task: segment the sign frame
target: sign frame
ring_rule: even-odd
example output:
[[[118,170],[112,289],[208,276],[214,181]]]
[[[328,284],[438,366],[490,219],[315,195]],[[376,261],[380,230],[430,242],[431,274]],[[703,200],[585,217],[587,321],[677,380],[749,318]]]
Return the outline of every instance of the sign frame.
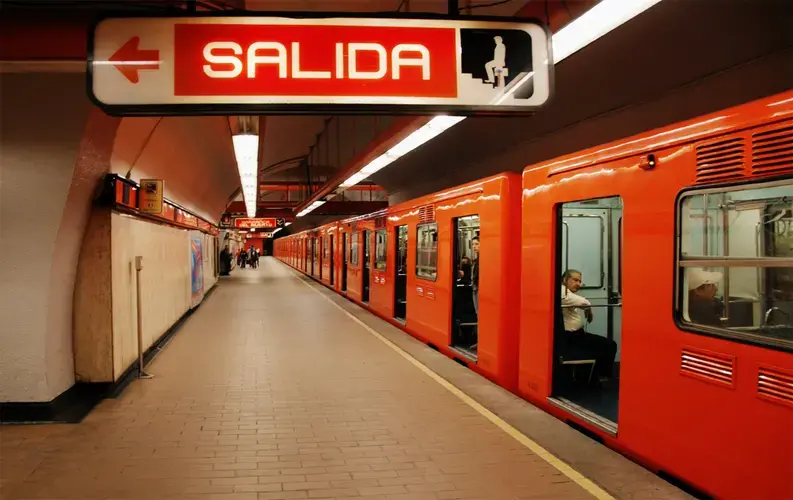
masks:
[[[138,190],[138,212],[153,215],[159,215],[163,213],[164,203],[164,181],[161,179],[140,179]],[[154,194],[149,194],[146,189],[146,185],[152,185],[156,186],[156,190]],[[145,207],[144,204],[152,203],[152,208]]]
[[[234,218],[232,222],[234,229],[266,229],[273,230],[278,227],[278,218],[272,217],[265,217],[253,218],[243,217],[241,218]],[[273,221],[273,225],[257,225],[254,223],[248,221]]]
[[[326,12],[290,12],[256,11],[252,12],[199,12],[190,14],[154,13],[145,16],[137,15],[105,15],[96,19],[90,26],[87,41],[86,78],[86,90],[90,101],[110,116],[244,116],[273,114],[278,115],[314,115],[319,114],[360,115],[423,116],[445,114],[460,116],[530,116],[552,103],[555,92],[555,74],[552,49],[552,33],[547,25],[537,18],[488,16],[454,16],[434,14],[386,13],[379,15],[374,13]],[[94,58],[96,29],[104,21],[114,19],[124,19],[145,21],[152,19],[190,19],[194,18],[274,18],[291,19],[295,21],[325,19],[331,20],[335,18],[410,21],[444,21],[480,23],[501,23],[507,29],[508,25],[533,24],[544,32],[547,43],[548,96],[544,102],[534,106],[427,104],[364,104],[358,103],[318,104],[296,103],[204,104],[182,103],[156,104],[108,104],[101,101],[94,93]]]

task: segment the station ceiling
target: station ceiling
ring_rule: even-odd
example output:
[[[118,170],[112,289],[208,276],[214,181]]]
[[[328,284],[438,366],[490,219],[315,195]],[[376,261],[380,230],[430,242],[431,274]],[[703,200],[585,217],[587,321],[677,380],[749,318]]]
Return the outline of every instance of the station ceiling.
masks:
[[[663,0],[639,16],[559,63],[555,69],[554,95],[547,107],[531,116],[520,118],[469,118],[375,174],[371,179],[387,190],[393,203],[505,170],[520,171],[527,165],[792,88],[793,84],[793,2],[789,0]],[[222,208],[234,199],[239,183],[231,143],[236,117],[166,117],[162,118],[124,118],[130,122],[120,129],[113,166],[116,172],[164,176],[178,202],[199,213],[219,219]],[[330,116],[260,116],[258,131],[263,139],[260,149],[260,182],[283,181],[302,182],[305,178],[299,162],[289,160],[307,155]],[[448,0],[230,0],[213,2],[207,4],[261,11],[389,12],[400,11],[446,13]],[[458,0],[463,14],[511,16],[520,11],[542,18],[547,12],[556,28],[593,4],[595,0]],[[63,39],[62,57],[75,60],[75,70],[85,69],[85,40]],[[28,34],[26,38],[35,41],[59,26],[70,13],[45,16],[38,38]],[[36,64],[51,48],[51,44],[41,43],[26,46],[26,58]],[[291,231],[328,222],[328,216],[308,215],[291,226]],[[179,158],[159,152],[193,147],[195,153]],[[3,44],[0,50],[3,61],[22,45]],[[77,6],[92,3],[69,1],[69,13]],[[32,0],[15,4],[31,5],[42,2]],[[335,173],[331,170],[319,173],[328,178]],[[6,34],[14,24],[3,25]]]

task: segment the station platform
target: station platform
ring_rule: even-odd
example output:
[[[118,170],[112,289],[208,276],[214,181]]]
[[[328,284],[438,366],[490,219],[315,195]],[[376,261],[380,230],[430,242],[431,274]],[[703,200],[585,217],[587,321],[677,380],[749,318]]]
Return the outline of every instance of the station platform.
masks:
[[[0,499],[150,499],[159,498],[248,500],[261,499],[562,499],[673,499],[690,497],[655,475],[477,375],[272,258],[263,258],[258,269],[236,269],[189,319],[148,367],[155,378],[135,381],[116,399],[103,400],[79,425],[0,426]]]

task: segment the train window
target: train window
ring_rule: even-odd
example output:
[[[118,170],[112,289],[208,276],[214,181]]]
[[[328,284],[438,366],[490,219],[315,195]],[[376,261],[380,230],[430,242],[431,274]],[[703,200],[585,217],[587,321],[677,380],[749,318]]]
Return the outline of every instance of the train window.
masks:
[[[353,232],[351,236],[350,260],[351,265],[358,265],[358,232]]]
[[[381,271],[386,271],[387,241],[387,232],[384,230],[377,230],[376,233],[375,258],[375,269]]]
[[[435,281],[437,277],[437,234],[438,232],[437,223],[420,224],[417,228],[416,275],[421,278],[429,280]]]
[[[678,228],[679,256],[677,316],[684,326],[709,333],[780,348],[793,348],[793,181],[786,180],[769,183],[718,189],[708,189],[688,192],[680,199]]]
[[[323,241],[323,259],[327,261],[329,258],[329,251],[328,236],[324,236]]]

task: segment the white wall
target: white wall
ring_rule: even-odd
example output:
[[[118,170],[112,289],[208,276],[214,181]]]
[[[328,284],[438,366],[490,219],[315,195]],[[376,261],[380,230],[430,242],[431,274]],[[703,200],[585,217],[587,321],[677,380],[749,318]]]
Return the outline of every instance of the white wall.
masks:
[[[72,300],[79,249],[88,214],[92,184],[85,193],[87,177],[75,176],[75,165],[95,161],[99,171],[102,167],[94,157],[81,155],[86,146],[81,144],[92,107],[86,98],[84,74],[14,74],[2,73],[0,77],[0,395],[0,401],[23,402],[50,401],[74,384],[72,341]]]
[[[143,269],[141,273],[143,332],[144,351],[174,324],[191,307],[190,262],[188,231],[114,213],[111,220],[112,286],[114,364],[114,381],[137,359],[137,331],[136,286],[134,260],[137,255],[143,256]]]

